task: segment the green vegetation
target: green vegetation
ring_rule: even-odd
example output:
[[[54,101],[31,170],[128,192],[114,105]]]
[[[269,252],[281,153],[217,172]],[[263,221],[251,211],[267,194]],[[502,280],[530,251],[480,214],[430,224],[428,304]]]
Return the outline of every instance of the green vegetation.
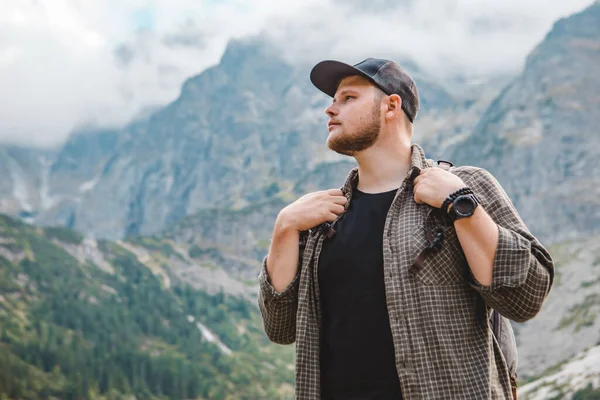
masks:
[[[588,281],[583,281],[580,286],[583,288],[586,288],[591,287],[600,284],[600,277],[596,278],[596,279]]]
[[[160,280],[131,253],[111,242],[100,241],[98,246],[115,270],[115,275],[107,274],[90,263],[82,264],[49,239],[56,238],[56,230],[39,230],[2,216],[0,223],[1,246],[12,252],[27,254],[19,262],[0,257],[0,399],[130,399],[132,394],[138,399],[268,399],[293,397],[294,361],[293,347],[271,345],[263,332],[257,307],[246,300],[221,293],[213,295],[184,286],[177,286],[169,290],[161,288]],[[202,322],[234,353],[225,355],[214,343],[205,340],[195,322]],[[60,232],[63,238],[70,235]]]
[[[264,196],[268,198],[273,196],[279,192],[280,190],[280,188],[277,182],[274,182],[264,189]]]
[[[47,227],[43,229],[45,236],[49,239],[56,239],[64,243],[79,245],[83,240],[83,236],[81,233],[59,226],[55,227]]]
[[[132,236],[127,238],[127,242],[137,246],[141,246],[154,251],[161,253],[167,259],[172,256],[177,258],[183,261],[183,257],[174,249],[170,243],[163,239],[154,237],[134,237]]]
[[[188,254],[190,258],[199,258],[204,256],[208,256],[214,259],[222,259],[222,255],[219,249],[215,247],[210,247],[206,248],[194,245],[189,248]]]
[[[598,388],[594,388],[590,382],[585,388],[578,391],[573,395],[572,400],[600,400],[600,387]]]
[[[568,385],[564,384],[558,385],[553,382],[548,384],[545,386],[549,386],[553,389],[551,393],[555,396],[547,399],[549,400],[561,400],[565,398],[565,392],[568,391]]]
[[[568,397],[574,400],[600,400],[600,388],[594,388],[590,382],[585,388],[579,390],[572,394],[572,397]],[[564,384],[559,386],[552,384],[553,392],[554,396],[548,400],[560,400],[566,398],[569,391],[568,386]]]
[[[597,317],[600,312],[600,294],[594,293],[586,296],[582,304],[578,304],[571,308],[566,316],[562,318],[557,329],[563,329],[570,326],[574,327],[575,332],[578,332],[582,327],[593,326]]]

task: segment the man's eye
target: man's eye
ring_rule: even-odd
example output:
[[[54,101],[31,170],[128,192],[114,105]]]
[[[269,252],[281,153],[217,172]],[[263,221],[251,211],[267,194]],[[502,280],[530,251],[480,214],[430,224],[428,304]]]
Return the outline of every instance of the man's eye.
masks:
[[[345,99],[348,100],[352,98],[354,98],[354,96],[345,96]]]

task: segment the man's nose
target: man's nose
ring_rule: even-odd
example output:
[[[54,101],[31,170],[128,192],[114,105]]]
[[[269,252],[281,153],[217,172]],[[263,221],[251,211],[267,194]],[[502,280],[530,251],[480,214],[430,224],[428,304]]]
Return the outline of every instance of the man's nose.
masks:
[[[335,104],[332,104],[328,107],[327,107],[325,111],[328,116],[331,117],[332,117],[338,114],[338,111],[336,107],[335,106],[334,108]]]

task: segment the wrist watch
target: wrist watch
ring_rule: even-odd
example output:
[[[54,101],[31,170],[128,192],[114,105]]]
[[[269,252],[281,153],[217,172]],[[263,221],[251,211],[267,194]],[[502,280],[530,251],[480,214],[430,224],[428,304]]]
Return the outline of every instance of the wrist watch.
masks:
[[[451,221],[453,222],[460,219],[465,218],[471,217],[474,213],[479,203],[475,195],[471,193],[457,196],[451,204],[447,214]]]

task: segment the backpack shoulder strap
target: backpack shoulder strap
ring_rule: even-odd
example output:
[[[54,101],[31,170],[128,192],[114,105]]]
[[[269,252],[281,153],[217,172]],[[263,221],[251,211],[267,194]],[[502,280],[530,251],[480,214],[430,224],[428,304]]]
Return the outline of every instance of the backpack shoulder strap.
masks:
[[[503,316],[496,310],[492,310],[490,317],[490,323],[493,334],[499,346],[507,364],[509,374],[513,388],[517,386],[518,376],[517,372],[518,366],[518,352],[515,335],[509,319]]]
[[[502,324],[500,320],[501,317],[499,313],[494,309],[493,308],[490,317],[490,323],[492,331],[495,337],[499,339],[500,341],[502,330]]]
[[[454,164],[449,161],[443,160],[437,160],[438,167],[442,168],[446,170],[450,170],[450,169],[453,165]]]
[[[425,219],[426,232],[429,245],[421,251],[415,259],[409,270],[414,272],[422,268],[424,260],[427,254],[432,251],[439,251],[443,244],[444,238],[443,230],[432,230],[428,224],[431,215],[435,209],[430,207],[427,212]],[[447,161],[439,160],[437,162],[437,166],[449,171],[451,165],[453,164]],[[435,163],[430,159],[425,159],[426,168],[432,168],[436,167]]]

